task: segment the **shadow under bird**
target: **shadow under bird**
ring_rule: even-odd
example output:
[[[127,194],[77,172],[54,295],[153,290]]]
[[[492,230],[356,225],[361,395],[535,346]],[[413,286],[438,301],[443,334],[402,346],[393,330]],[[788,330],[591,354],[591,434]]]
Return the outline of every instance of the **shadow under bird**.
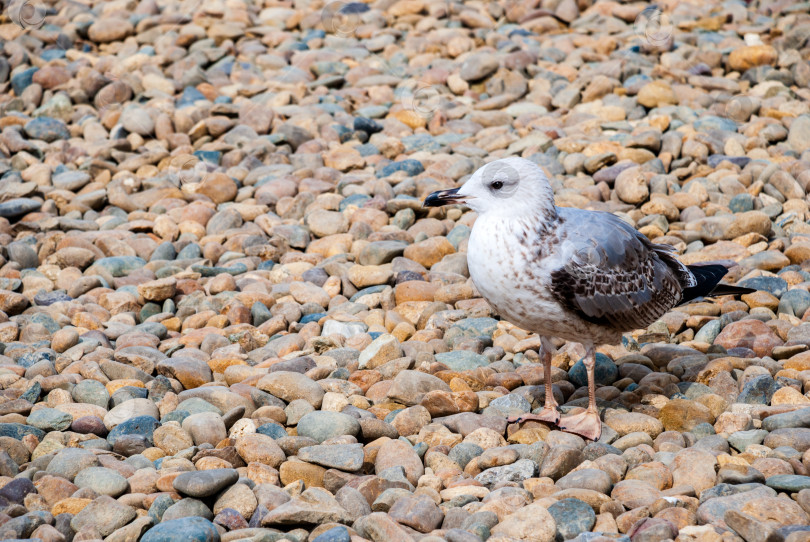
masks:
[[[744,294],[755,290],[719,283],[734,262],[685,265],[677,259],[674,246],[653,243],[632,226],[613,214],[556,206],[553,191],[543,170],[531,161],[516,156],[492,162],[477,170],[461,188],[434,192],[424,200],[425,207],[464,203],[478,214],[469,239],[467,256],[470,275],[477,289],[501,317],[528,331],[537,333],[541,340],[540,356],[544,365],[545,405],[540,413],[510,418],[510,422],[537,420],[559,425],[561,429],[596,441],[601,435],[601,423],[595,397],[595,345],[620,343],[623,333],[647,327],[675,306],[708,295]],[[589,405],[585,411],[561,419],[551,387],[551,357],[553,349],[550,336],[582,344],[586,353],[583,361],[587,370]]]

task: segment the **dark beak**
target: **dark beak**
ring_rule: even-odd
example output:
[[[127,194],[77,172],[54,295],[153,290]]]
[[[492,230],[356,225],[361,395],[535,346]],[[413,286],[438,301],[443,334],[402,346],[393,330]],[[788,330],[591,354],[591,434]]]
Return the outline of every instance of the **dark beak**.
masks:
[[[434,192],[427,197],[423,203],[423,207],[437,207],[450,204],[465,203],[465,199],[464,196],[458,195],[458,188],[454,188],[456,189],[442,190]]]

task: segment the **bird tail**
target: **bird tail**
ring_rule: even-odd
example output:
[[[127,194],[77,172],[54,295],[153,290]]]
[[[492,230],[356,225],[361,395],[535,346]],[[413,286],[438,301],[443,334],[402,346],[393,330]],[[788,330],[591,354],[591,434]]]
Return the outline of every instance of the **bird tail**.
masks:
[[[695,278],[696,285],[688,287],[683,290],[681,304],[683,304],[700,297],[704,297],[708,295],[740,295],[755,292],[754,289],[724,284],[720,284],[720,280],[728,273],[729,266],[737,265],[733,262],[718,262],[720,263],[698,264],[686,266]]]

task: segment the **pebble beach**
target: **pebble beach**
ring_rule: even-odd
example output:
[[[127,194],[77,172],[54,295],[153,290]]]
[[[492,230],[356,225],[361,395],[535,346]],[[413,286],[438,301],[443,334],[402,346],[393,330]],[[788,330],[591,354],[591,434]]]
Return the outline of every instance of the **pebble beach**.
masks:
[[[286,0],[10,0],[0,11],[0,540],[143,542],[808,542],[810,531],[810,3],[784,0],[492,0]],[[565,417],[588,406],[583,347],[554,338],[552,382],[544,382],[539,336],[500,319],[469,278],[466,250],[476,214],[462,205],[425,209],[421,202],[433,191],[458,187],[487,162],[510,156],[526,157],[546,170],[559,205],[615,213],[654,242],[674,245],[682,262],[735,261],[725,281],[757,292],[711,298],[676,307],[660,320],[597,350],[596,381],[603,436],[595,443],[540,422],[506,420],[541,409],[549,385]]]

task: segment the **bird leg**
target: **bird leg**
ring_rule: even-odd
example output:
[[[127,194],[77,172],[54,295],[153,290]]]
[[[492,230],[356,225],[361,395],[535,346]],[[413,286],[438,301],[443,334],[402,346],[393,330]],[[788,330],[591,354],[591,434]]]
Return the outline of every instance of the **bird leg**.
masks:
[[[598,440],[601,435],[601,423],[596,403],[595,390],[595,353],[593,345],[587,345],[585,357],[583,361],[587,371],[589,404],[587,409],[582,413],[566,417],[562,419],[559,425],[562,430],[568,432],[573,433],[594,441]]]
[[[552,365],[551,360],[552,356],[551,352],[552,346],[546,337],[541,337],[541,347],[540,355],[542,356],[544,367],[544,377],[545,399],[544,407],[539,414],[526,414],[506,419],[508,423],[519,423],[530,420],[539,421],[550,423],[555,425],[559,423],[560,415],[557,407],[558,405],[553,395],[551,379],[551,371]]]

